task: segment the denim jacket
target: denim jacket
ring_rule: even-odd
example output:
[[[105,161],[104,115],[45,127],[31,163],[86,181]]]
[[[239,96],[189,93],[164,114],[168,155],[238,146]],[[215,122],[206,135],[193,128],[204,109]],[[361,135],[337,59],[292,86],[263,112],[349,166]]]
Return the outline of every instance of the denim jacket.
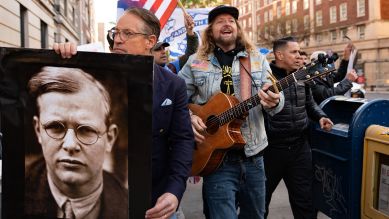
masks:
[[[178,75],[185,80],[187,87],[187,92],[190,102],[197,104],[205,104],[210,98],[212,96],[220,92],[220,85],[222,77],[222,70],[218,61],[212,52],[208,57],[207,61],[198,59],[197,54],[192,55],[179,73]],[[267,138],[264,126],[264,120],[262,106],[260,105],[249,111],[249,115],[241,127],[241,131],[246,142],[245,149],[246,156],[251,156],[255,155],[264,149],[268,144]],[[255,51],[250,54],[251,72],[253,80],[258,88],[259,90],[264,82],[271,82],[268,78],[268,71],[271,71],[269,64],[264,56]],[[248,53],[245,51],[240,51],[234,58],[232,65],[232,75],[235,97],[241,100],[240,93],[240,72],[239,57],[243,56],[247,57]],[[282,110],[284,103],[284,95],[281,93],[280,103],[274,109],[265,109],[269,115],[273,115]],[[255,86],[251,82],[251,94],[253,95],[258,92]]]

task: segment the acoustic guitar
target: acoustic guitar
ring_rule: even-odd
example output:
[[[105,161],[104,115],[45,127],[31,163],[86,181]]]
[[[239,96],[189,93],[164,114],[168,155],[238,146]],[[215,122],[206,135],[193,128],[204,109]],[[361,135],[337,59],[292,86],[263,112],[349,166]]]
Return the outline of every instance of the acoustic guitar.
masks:
[[[249,110],[260,104],[260,98],[257,94],[242,102],[233,96],[227,95],[223,93],[218,93],[210,98],[205,105],[189,104],[189,108],[193,113],[201,118],[205,123],[207,127],[203,134],[205,139],[201,144],[197,143],[193,156],[193,160],[191,172],[191,176],[202,176],[210,174],[218,168],[227,152],[234,149],[243,149],[245,142],[241,133],[240,128]],[[328,64],[325,60],[321,59],[320,60],[307,65],[293,73],[278,81],[272,80],[274,85],[268,88],[272,91],[281,91],[298,81],[308,82],[314,78],[324,76],[335,70],[333,64]]]

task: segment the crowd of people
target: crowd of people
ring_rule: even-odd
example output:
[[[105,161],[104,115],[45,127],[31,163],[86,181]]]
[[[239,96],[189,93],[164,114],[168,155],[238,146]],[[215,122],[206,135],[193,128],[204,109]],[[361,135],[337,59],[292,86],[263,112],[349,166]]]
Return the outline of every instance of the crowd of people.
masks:
[[[233,97],[240,102],[259,96],[258,105],[239,119],[240,125],[238,129],[245,143],[241,148],[226,150],[221,163],[215,171],[203,176],[203,205],[205,217],[210,219],[243,218],[266,218],[269,212],[269,206],[274,190],[283,178],[288,189],[290,203],[295,218],[316,218],[312,200],[312,184],[313,180],[312,157],[307,132],[310,121],[318,123],[323,130],[330,131],[333,123],[318,105],[327,98],[334,95],[341,95],[350,90],[357,77],[355,70],[347,70],[348,61],[353,47],[351,43],[346,46],[340,66],[336,72],[323,78],[316,78],[313,84],[298,82],[291,84],[279,92],[270,78],[281,80],[310,62],[318,59],[319,51],[310,56],[301,50],[299,42],[292,36],[279,38],[273,42],[274,60],[270,62],[259,52],[239,24],[239,11],[236,7],[220,5],[211,10],[208,16],[208,25],[199,38],[193,31],[194,23],[190,15],[184,14],[188,45],[184,55],[173,61],[167,58],[168,42],[158,42],[161,29],[159,21],[152,12],[141,8],[128,8],[119,19],[115,27],[108,31],[107,38],[112,54],[154,55],[154,73],[152,153],[152,207],[145,212],[145,218],[177,218],[176,212],[186,188],[187,179],[191,175],[192,157],[197,145],[207,141],[208,130],[207,123],[187,107],[188,103],[200,105],[211,103],[213,96],[219,93]],[[73,218],[126,218],[128,209],[120,210],[128,201],[125,195],[114,195],[128,192],[125,188],[117,187],[115,181],[101,168],[105,152],[110,151],[117,135],[117,125],[106,122],[109,114],[109,95],[101,84],[79,69],[60,69],[45,69],[34,77],[29,84],[30,92],[35,94],[40,110],[33,120],[37,138],[43,149],[44,158],[32,166],[40,175],[29,175],[29,181],[45,179],[41,191],[45,191],[44,196],[31,193],[27,213],[41,215],[46,212],[43,201],[49,201],[51,208],[48,217]],[[54,43],[53,49],[64,58],[70,58],[77,53],[76,44],[68,43]],[[71,166],[89,162],[93,162],[82,172],[73,172]],[[62,166],[57,166],[52,160],[57,156],[64,156]],[[49,77],[60,77],[65,81],[58,81],[59,85],[50,84]],[[101,118],[93,123],[84,118],[84,114]],[[174,101],[168,107],[164,107],[163,102],[167,98]],[[68,90],[68,80],[76,86],[76,90]],[[89,93],[96,98],[81,102]],[[95,110],[96,104],[106,106],[101,110]],[[55,141],[61,147],[50,147]],[[55,86],[51,91],[45,83]],[[86,160],[77,160],[78,154]],[[56,90],[57,85],[65,90]],[[71,78],[84,79],[75,81]],[[74,106],[75,101],[81,105]],[[112,203],[117,203],[112,209]]]

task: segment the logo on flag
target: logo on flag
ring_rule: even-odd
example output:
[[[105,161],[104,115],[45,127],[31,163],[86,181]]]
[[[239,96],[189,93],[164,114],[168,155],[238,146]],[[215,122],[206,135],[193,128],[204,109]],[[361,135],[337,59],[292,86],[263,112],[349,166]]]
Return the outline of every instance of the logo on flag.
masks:
[[[159,36],[159,41],[168,42],[170,45],[169,49],[170,53],[170,58],[175,59],[184,54],[187,46],[186,33],[184,21],[184,16],[182,11],[180,8],[176,8],[167,22],[165,26],[161,31],[160,38]],[[199,8],[197,9],[186,9],[187,13],[192,17],[195,24],[194,31],[199,37],[200,40],[201,31],[205,29],[208,23],[208,15],[211,8]]]
[[[177,0],[119,0],[118,3],[118,16],[119,18],[124,11],[125,10],[130,7],[140,7],[144,8],[153,12],[160,21],[161,27],[162,28],[164,27],[177,5]]]

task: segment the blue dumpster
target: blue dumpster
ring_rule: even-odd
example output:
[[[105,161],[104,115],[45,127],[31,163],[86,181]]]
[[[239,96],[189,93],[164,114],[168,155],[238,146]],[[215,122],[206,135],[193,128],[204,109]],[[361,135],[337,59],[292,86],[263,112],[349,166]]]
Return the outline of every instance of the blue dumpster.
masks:
[[[313,195],[314,207],[328,216],[334,219],[338,218],[345,219],[355,219],[360,218],[361,211],[360,203],[361,191],[363,152],[363,141],[366,128],[372,124],[387,126],[389,125],[389,100],[378,99],[369,101],[367,99],[353,98],[347,98],[343,96],[335,96],[323,101],[320,106],[323,110],[331,119],[334,123],[333,131],[329,132],[322,131],[317,123],[312,126],[310,138],[311,142],[314,174],[313,189]]]

